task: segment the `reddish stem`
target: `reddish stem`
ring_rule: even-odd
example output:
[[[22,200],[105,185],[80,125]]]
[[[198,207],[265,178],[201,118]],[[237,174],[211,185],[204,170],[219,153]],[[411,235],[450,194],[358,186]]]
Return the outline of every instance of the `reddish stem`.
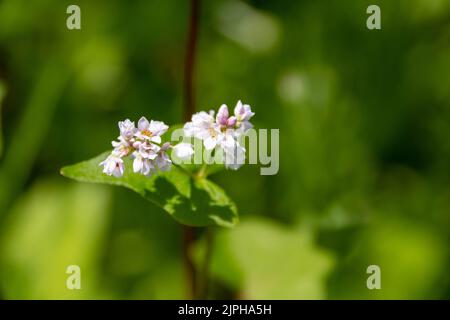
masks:
[[[184,74],[184,98],[183,121],[188,122],[195,111],[195,81],[194,77],[196,52],[198,33],[198,25],[200,6],[200,0],[191,0],[190,5],[191,9],[189,23],[189,31],[186,46],[186,50]],[[197,293],[196,282],[196,272],[194,264],[189,253],[190,248],[195,240],[195,228],[187,226],[183,226],[183,244],[182,248],[183,252],[184,267],[187,280],[188,290],[188,297],[192,299],[196,297]]]

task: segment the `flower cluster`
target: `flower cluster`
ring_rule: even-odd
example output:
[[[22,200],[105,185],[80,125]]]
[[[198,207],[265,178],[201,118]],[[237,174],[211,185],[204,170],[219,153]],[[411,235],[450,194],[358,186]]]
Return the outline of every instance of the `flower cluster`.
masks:
[[[158,170],[162,171],[166,171],[170,169],[172,162],[167,153],[168,149],[171,148],[179,158],[189,158],[194,152],[191,145],[186,143],[180,143],[173,147],[170,143],[162,143],[161,136],[170,128],[164,122],[151,120],[150,122],[143,116],[138,122],[137,128],[134,123],[128,119],[119,122],[120,135],[117,141],[111,142],[114,149],[108,157],[100,163],[105,174],[121,177],[124,172],[124,165],[123,158],[130,155],[133,157],[133,171],[145,175],[150,175]]]
[[[239,101],[234,109],[234,115],[230,116],[228,107],[224,104],[220,107],[215,118],[213,109],[208,113],[203,111],[195,114],[192,117],[191,122],[187,122],[184,126],[184,136],[197,138],[203,141],[204,147],[208,150],[219,148],[223,150],[225,157],[224,161],[227,168],[238,169],[244,163],[245,157],[245,149],[238,143],[238,138],[245,133],[253,126],[249,121],[254,114],[251,110],[250,106]]]
[[[141,117],[136,128],[134,122],[127,119],[118,123],[120,134],[116,141],[111,142],[114,149],[108,157],[100,163],[105,174],[119,177],[123,176],[125,168],[123,158],[129,156],[133,157],[133,172],[149,175],[158,171],[168,171],[173,163],[167,153],[170,148],[180,160],[191,158],[194,152],[192,144],[188,143],[179,143],[174,146],[167,142],[163,144],[161,137],[169,128],[164,122],[151,120]],[[237,169],[244,163],[246,150],[240,145],[238,139],[248,131],[253,126],[249,121],[254,114],[249,106],[239,100],[234,110],[234,115],[230,116],[228,108],[224,103],[219,109],[215,117],[213,109],[208,113],[203,111],[193,115],[191,121],[184,125],[183,132],[186,137],[192,137],[202,140],[204,147],[208,150],[215,150],[220,149],[224,155],[224,163],[227,168]]]

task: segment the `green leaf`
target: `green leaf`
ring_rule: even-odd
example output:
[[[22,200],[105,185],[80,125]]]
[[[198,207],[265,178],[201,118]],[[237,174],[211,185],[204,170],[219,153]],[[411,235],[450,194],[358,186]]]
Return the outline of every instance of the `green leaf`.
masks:
[[[234,226],[238,220],[237,209],[235,205],[221,188],[205,178],[198,178],[181,168],[174,165],[170,171],[153,175],[149,177],[134,173],[132,169],[131,159],[125,159],[125,174],[119,178],[109,176],[103,173],[99,163],[107,157],[110,152],[106,152],[90,160],[62,168],[61,174],[69,178],[84,182],[99,183],[120,186],[130,189],[162,208],[176,220],[184,225],[198,226],[217,225],[227,227]]]

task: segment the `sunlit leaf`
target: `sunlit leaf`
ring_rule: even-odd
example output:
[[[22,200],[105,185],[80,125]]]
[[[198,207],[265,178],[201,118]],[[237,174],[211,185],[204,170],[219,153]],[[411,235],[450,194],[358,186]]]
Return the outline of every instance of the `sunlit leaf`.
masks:
[[[100,183],[125,187],[134,191],[153,203],[161,207],[176,220],[183,224],[194,226],[216,225],[228,227],[235,225],[238,220],[236,205],[231,201],[223,190],[212,182],[204,178],[196,178],[188,172],[174,165],[170,171],[153,175],[149,177],[134,173],[132,169],[131,159],[125,159],[125,174],[119,178],[109,176],[103,173],[99,163],[107,157],[108,153],[104,153],[90,160],[70,166],[64,167],[60,172],[65,176],[83,182]]]

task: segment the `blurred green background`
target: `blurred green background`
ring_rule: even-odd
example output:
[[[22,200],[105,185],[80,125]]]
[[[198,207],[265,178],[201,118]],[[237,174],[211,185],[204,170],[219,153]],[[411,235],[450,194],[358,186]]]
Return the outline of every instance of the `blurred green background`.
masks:
[[[223,103],[233,106],[239,98],[252,105],[256,128],[280,128],[280,172],[274,176],[260,176],[258,166],[248,165],[236,172],[226,171],[211,177],[236,201],[242,221],[235,229],[216,230],[211,266],[210,298],[327,299],[450,299],[450,0],[401,0],[265,1],[215,0],[202,2],[197,71],[197,110],[215,109]],[[174,299],[187,297],[181,258],[181,227],[161,210],[126,189],[76,183],[60,176],[59,167],[93,157],[110,148],[110,141],[117,136],[117,121],[127,118],[136,120],[142,115],[171,124],[181,123],[184,48],[189,11],[189,1],[169,0],[121,1],[1,0],[0,5],[0,134],[0,299]],[[66,7],[76,2],[81,8],[81,31],[66,29]],[[382,30],[366,29],[366,9],[371,3],[381,6]],[[66,290],[67,265],[80,265],[82,290]],[[366,289],[367,267],[373,264],[381,266],[381,290]],[[194,253],[202,249],[201,233]]]

